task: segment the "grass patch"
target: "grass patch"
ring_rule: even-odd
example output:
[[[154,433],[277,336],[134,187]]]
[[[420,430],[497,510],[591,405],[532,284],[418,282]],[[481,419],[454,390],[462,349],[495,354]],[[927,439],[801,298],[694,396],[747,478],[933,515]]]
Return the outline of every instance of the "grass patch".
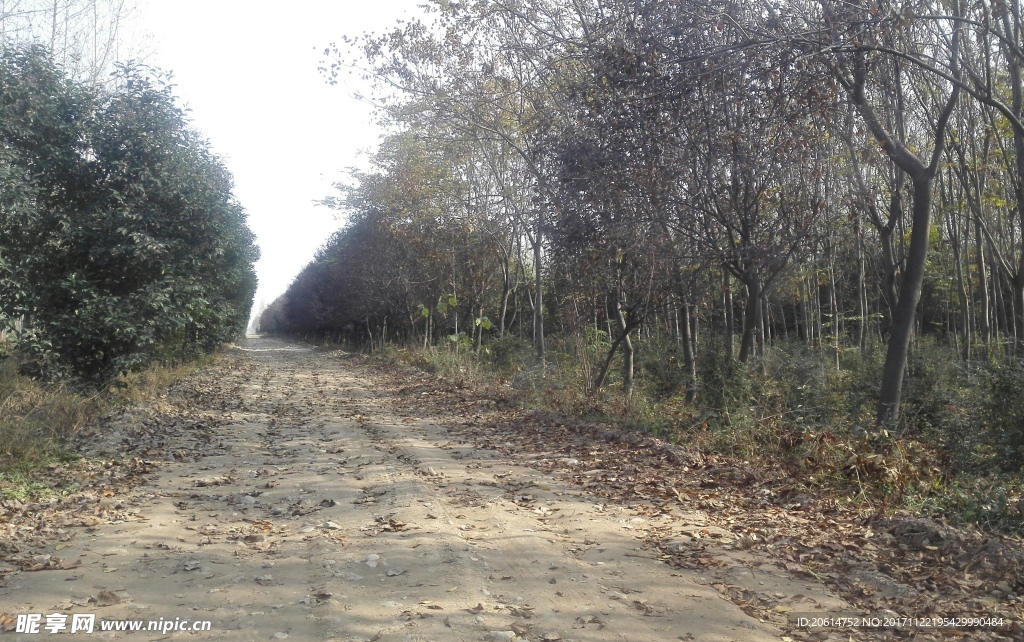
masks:
[[[977,524],[983,528],[1024,536],[1024,481],[1018,477],[1000,475],[991,477],[980,477],[960,476],[947,483],[936,493],[908,498],[908,503],[922,513],[940,517],[954,515],[961,521]]]
[[[68,445],[68,439],[81,428],[115,407],[124,407],[152,401],[175,382],[212,362],[212,355],[187,364],[170,367],[157,366],[122,377],[104,391],[86,392],[61,384],[45,384],[20,374],[16,358],[10,357],[0,360],[0,499],[36,500],[66,491],[44,473],[47,467],[76,460],[78,456]]]
[[[129,406],[151,401],[157,398],[168,388],[178,381],[212,364],[217,356],[205,355],[187,363],[170,366],[155,365],[141,371],[127,374],[118,379],[108,392],[108,402],[118,406]]]
[[[50,477],[40,474],[45,469],[43,464],[52,465],[71,461],[75,457],[55,457],[49,460],[38,461],[28,465],[21,465],[15,464],[0,470],[0,498],[7,499],[14,499],[24,502],[45,500],[74,490],[74,486],[67,486]]]
[[[6,471],[12,467],[29,467],[67,456],[62,444],[72,434],[87,422],[96,418],[103,410],[105,405],[99,394],[85,394],[59,384],[45,385],[19,374],[17,364],[12,357],[0,362],[0,451],[0,470]]]
[[[1024,533],[1024,444],[1024,366],[980,362],[964,363],[950,347],[923,337],[913,351],[902,425],[893,432],[878,429],[872,421],[884,351],[880,344],[843,352],[838,368],[829,351],[819,351],[798,342],[781,342],[769,349],[765,362],[743,366],[709,345],[698,357],[697,401],[693,404],[685,402],[682,368],[672,346],[638,341],[636,386],[630,399],[621,394],[618,364],[613,363],[608,383],[597,396],[590,393],[601,336],[574,341],[550,340],[548,362],[541,368],[527,343],[510,339],[479,355],[447,346],[388,349],[384,357],[409,363],[455,385],[504,390],[523,409],[558,413],[647,434],[708,452],[732,457],[778,472],[802,487],[879,510],[902,508],[1006,532]]]

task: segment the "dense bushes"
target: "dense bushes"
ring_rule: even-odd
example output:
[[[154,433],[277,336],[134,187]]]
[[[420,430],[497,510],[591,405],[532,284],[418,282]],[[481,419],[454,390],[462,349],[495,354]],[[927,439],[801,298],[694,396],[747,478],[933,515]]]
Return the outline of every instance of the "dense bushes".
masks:
[[[141,66],[121,65],[105,88],[91,90],[68,78],[41,48],[4,50],[0,56],[0,321],[25,320],[15,339],[26,370],[39,377],[100,383],[155,361],[174,362],[194,358],[244,330],[255,286],[253,263],[258,255],[242,209],[231,194],[232,179],[224,166],[189,124],[166,81]]]

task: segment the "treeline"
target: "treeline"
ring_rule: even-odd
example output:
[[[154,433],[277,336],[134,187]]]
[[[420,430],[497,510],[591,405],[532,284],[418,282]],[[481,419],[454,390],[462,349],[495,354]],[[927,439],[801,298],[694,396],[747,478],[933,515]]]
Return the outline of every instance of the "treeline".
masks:
[[[594,363],[592,391],[604,385],[614,355],[621,355],[623,388],[632,391],[637,342],[669,344],[687,399],[715,393],[700,374],[702,359],[763,365],[774,344],[801,342],[831,369],[885,346],[874,386],[877,420],[890,425],[898,419],[912,345],[930,336],[966,364],[1012,362],[1024,351],[1024,27],[1019,1],[847,1],[609,0],[566,3],[547,0],[435,2],[432,22],[406,22],[385,35],[361,37],[324,53],[328,77],[361,68],[379,82],[380,117],[397,129],[379,150],[374,167],[332,200],[349,221],[260,319],[264,330],[378,342],[390,339],[477,348],[508,334],[528,338],[542,361],[553,339],[563,348],[598,344],[606,351]]]
[[[3,49],[0,55],[0,321],[25,371],[38,377],[99,384],[154,362],[179,362],[209,351],[245,330],[256,282],[253,264],[259,254],[242,208],[232,195],[232,177],[207,143],[191,126],[167,79],[139,65],[119,65],[105,84],[76,80],[54,62],[47,48],[28,46]]]

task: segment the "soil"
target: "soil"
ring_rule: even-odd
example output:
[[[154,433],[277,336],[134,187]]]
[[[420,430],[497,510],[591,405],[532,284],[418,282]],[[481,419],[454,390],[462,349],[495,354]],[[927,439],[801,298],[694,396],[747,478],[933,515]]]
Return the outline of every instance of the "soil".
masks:
[[[209,620],[210,630],[135,633],[135,639],[402,641],[742,641],[848,639],[1021,639],[1020,542],[909,517],[867,515],[787,491],[786,481],[738,462],[694,453],[647,438],[523,411],[514,402],[514,393],[477,394],[410,368],[383,369],[359,356],[253,336],[149,407],[120,412],[80,437],[84,460],[49,470],[76,490],[44,503],[3,502],[0,513],[0,626],[12,639],[40,637],[14,633],[18,614],[95,613],[100,620]],[[901,627],[799,629],[795,614],[1001,616],[1002,625],[938,630]],[[126,633],[94,633],[102,640]]]

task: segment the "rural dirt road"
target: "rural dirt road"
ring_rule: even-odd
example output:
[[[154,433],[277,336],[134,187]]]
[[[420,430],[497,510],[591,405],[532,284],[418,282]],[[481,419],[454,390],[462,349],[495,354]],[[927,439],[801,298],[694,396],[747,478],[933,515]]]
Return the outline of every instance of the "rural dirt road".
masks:
[[[580,462],[564,453],[516,449],[492,423],[496,402],[466,397],[434,404],[429,385],[418,393],[419,374],[377,379],[358,358],[267,338],[250,338],[154,407],[117,417],[86,440],[93,456],[120,461],[89,473],[92,490],[30,509],[52,515],[33,529],[10,527],[7,534],[15,553],[0,570],[0,624],[12,631],[17,614],[67,615],[95,613],[100,620],[210,621],[210,631],[143,632],[133,639],[404,641],[759,641],[822,638],[829,632],[787,637],[787,612],[831,612],[850,607],[810,575],[791,572],[685,501],[619,501],[590,494],[582,480],[603,474],[596,464],[576,477],[554,473],[559,467],[580,470]],[[654,532],[680,555],[697,546],[710,563],[691,569],[665,563],[663,555],[645,544]],[[754,617],[735,604],[737,592],[761,608]],[[603,446],[597,441],[585,455],[598,462]],[[9,634],[12,639],[49,637],[42,634]],[[99,639],[126,635],[96,632]]]

